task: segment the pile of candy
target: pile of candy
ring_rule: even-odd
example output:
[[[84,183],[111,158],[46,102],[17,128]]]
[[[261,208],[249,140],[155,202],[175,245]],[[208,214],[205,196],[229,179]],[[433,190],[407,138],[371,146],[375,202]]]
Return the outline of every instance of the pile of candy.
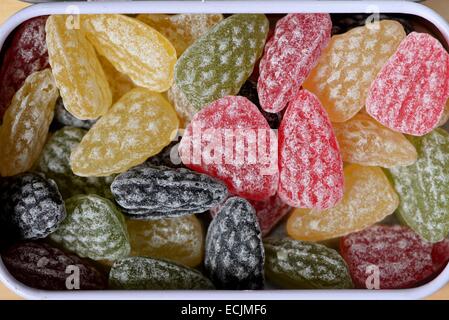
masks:
[[[416,287],[438,275],[449,259],[449,134],[440,128],[449,118],[449,55],[438,40],[426,33],[415,32],[406,18],[390,16],[366,25],[364,15],[295,14],[281,15],[242,14],[228,15],[214,14],[146,15],[121,15],[49,16],[30,19],[16,29],[3,48],[0,73],[0,239],[2,260],[12,275],[28,286],[48,290],[85,289],[262,289],[268,287],[296,289],[403,288]]]

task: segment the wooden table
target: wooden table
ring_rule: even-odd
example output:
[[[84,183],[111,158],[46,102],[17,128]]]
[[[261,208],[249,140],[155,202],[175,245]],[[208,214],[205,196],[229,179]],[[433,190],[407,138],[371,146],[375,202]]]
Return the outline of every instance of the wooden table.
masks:
[[[0,0],[0,24],[15,12],[22,8],[23,8],[27,5],[16,0]],[[449,21],[449,7],[447,1],[437,0],[428,0],[423,3],[427,5],[434,9],[438,12]],[[21,299],[19,297],[0,284],[0,300],[9,299]],[[449,283],[448,285],[435,294],[427,299],[449,299]]]

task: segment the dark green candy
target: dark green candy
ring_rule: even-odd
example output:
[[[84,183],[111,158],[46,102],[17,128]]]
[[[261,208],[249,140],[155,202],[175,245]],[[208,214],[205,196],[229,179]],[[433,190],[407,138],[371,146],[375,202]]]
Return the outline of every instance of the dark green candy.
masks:
[[[347,265],[338,252],[325,246],[320,244],[294,240],[286,238],[282,239],[277,239],[271,238],[265,240],[265,274],[268,281],[283,288],[294,289],[343,289],[352,288],[353,286]]]
[[[163,260],[141,257],[130,257],[116,261],[112,267],[109,277],[109,284],[111,288],[116,289],[139,290],[200,290],[214,289],[212,283],[199,272],[191,268]]]

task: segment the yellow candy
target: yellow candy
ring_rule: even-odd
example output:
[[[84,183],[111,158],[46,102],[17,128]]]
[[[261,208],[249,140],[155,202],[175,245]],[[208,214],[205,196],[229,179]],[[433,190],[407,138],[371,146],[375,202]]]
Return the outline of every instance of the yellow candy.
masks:
[[[287,222],[287,232],[289,236],[297,240],[314,241],[320,241],[343,236],[350,233],[359,231],[378,222],[395,211],[399,204],[399,198],[388,179],[380,168],[376,167],[365,167],[355,164],[344,167],[345,185],[345,189],[343,199],[338,203],[336,207],[322,211],[313,209],[295,209]]]
[[[11,104],[4,115],[3,124],[0,128],[0,174],[3,176],[12,176],[29,170],[38,158],[43,148],[47,137],[50,124],[53,118],[55,104],[59,94],[50,69],[45,70],[31,74],[25,81],[22,87],[16,93],[12,100]]]
[[[354,116],[365,104],[366,96],[373,81],[384,64],[396,50],[400,43],[406,36],[404,29],[399,22],[388,20],[383,20],[378,23],[379,28],[375,29],[372,25],[355,28],[344,34],[333,36],[326,50],[319,60],[318,64],[313,70],[302,86],[315,94],[316,94],[326,109],[332,122],[344,122]]]
[[[202,226],[199,220],[194,216],[184,216],[180,217],[154,220],[127,220],[127,226],[130,237],[131,249],[131,255],[136,256],[142,256],[165,259],[171,260],[189,266],[194,267],[200,264],[203,257],[204,239]]]
[[[48,18],[46,25],[46,40],[48,48],[49,60],[55,80],[66,109],[73,115],[80,119],[95,119],[105,114],[112,104],[112,96],[107,79],[93,47],[87,40],[81,30],[71,29],[66,25],[67,17],[63,15],[54,15]]]
[[[108,176],[115,173],[123,172],[134,166],[142,163],[150,157],[159,153],[164,147],[170,143],[178,128],[179,123],[175,111],[162,95],[143,88],[135,88],[126,94],[116,103],[112,106],[108,114],[99,119],[96,123],[83,138],[81,142],[72,153],[70,161],[73,173],[80,176]]]
[[[113,103],[117,102],[121,97],[135,87],[134,83],[131,80],[127,75],[123,74],[116,70],[108,60],[102,56],[98,56],[99,59],[104,71],[110,87],[112,94],[112,99]]]
[[[220,14],[179,14],[175,15],[155,14],[142,14],[137,16],[138,19],[152,27],[161,33],[172,43],[176,50],[178,57],[196,40],[202,36],[209,29],[217,23],[221,21],[224,17]]]
[[[417,159],[417,153],[415,148],[401,133],[395,132],[385,127],[367,115],[360,113],[344,123],[334,123],[333,125],[343,159],[346,162],[369,166],[378,166],[388,168],[399,166],[407,166],[413,164]]]
[[[168,90],[173,83],[174,71],[174,67],[177,59],[176,52],[173,46],[163,35],[144,23],[136,19],[122,15],[86,15],[82,17],[82,24],[88,39],[94,46],[99,54],[107,58],[110,63],[120,72],[129,76],[134,83],[138,86],[144,87],[157,92],[163,92]]]

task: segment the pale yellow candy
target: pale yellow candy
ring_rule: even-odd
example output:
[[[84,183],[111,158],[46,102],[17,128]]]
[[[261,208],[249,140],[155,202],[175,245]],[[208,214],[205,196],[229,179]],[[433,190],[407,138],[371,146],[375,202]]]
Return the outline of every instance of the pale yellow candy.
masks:
[[[104,71],[110,87],[112,95],[112,99],[113,103],[117,102],[121,97],[132,89],[136,87],[128,76],[116,70],[112,64],[103,56],[98,56],[99,59]]]
[[[152,27],[161,33],[172,43],[176,50],[178,57],[196,40],[209,30],[212,27],[223,19],[223,14],[178,14],[174,15],[156,14],[142,14],[137,16],[138,19]]]
[[[127,220],[127,226],[130,237],[131,249],[131,255],[136,256],[143,256],[171,260],[189,266],[194,267],[198,265],[202,262],[204,246],[204,238],[203,229],[201,223],[194,215],[154,220]]]
[[[417,153],[415,147],[407,140],[403,134],[388,129],[366,114],[360,113],[344,123],[334,123],[333,128],[339,144],[342,157],[345,162],[369,166],[378,166],[388,168],[399,166],[407,166],[413,164],[417,159]]]
[[[150,157],[159,153],[165,146],[169,144],[177,132],[179,122],[175,112],[172,107],[162,95],[143,88],[135,88],[126,94],[116,103],[112,106],[108,114],[99,119],[83,138],[71,155],[70,163],[73,172],[80,176],[107,176],[125,171],[134,166],[142,163]]]
[[[287,222],[287,232],[289,236],[297,240],[314,241],[320,241],[338,237],[362,230],[380,221],[395,211],[399,204],[399,198],[386,176],[380,168],[376,167],[365,167],[354,164],[344,167],[345,187],[343,199],[333,208],[325,210],[295,209]]]
[[[0,129],[0,172],[1,176],[12,176],[29,170],[39,157],[46,141],[50,125],[53,118],[55,105],[59,95],[53,76],[49,68],[44,70],[34,73],[27,77],[22,87],[15,94],[8,109],[7,109],[3,119],[3,123]]]
[[[46,25],[46,40],[48,48],[49,60],[55,80],[66,109],[75,117],[82,120],[91,119],[96,119],[106,113],[112,104],[112,96],[107,79],[93,47],[88,41],[81,30],[67,27],[67,16],[63,15],[53,15],[48,18]]]
[[[146,88],[156,92],[163,92],[168,90],[173,83],[174,73],[174,67],[177,60],[176,50],[170,42],[161,34],[154,29],[142,22],[136,19],[122,15],[114,14],[109,15],[105,14],[98,15],[83,15],[81,20],[83,28],[89,40],[94,46],[99,54],[107,58],[110,63],[120,72],[129,76],[134,83],[138,86]]]
[[[319,60],[318,64],[312,71],[302,86],[317,95],[327,111],[332,122],[344,122],[354,116],[365,104],[366,97],[373,81],[385,63],[396,50],[400,43],[406,36],[404,29],[400,23],[392,20],[383,20],[378,23],[355,28],[343,34],[333,36],[327,48]]]

